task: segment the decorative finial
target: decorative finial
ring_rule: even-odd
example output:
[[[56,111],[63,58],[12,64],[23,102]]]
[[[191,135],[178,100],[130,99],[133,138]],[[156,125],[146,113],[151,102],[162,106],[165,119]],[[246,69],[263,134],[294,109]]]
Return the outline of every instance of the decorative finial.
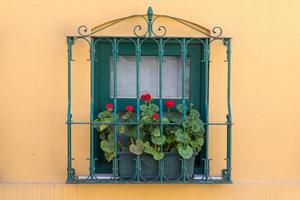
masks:
[[[148,36],[151,37],[152,33],[152,25],[153,15],[153,11],[151,6],[149,6],[147,11],[148,21]]]
[[[153,10],[151,6],[149,6],[147,11],[148,19],[151,18],[152,19],[153,14]]]

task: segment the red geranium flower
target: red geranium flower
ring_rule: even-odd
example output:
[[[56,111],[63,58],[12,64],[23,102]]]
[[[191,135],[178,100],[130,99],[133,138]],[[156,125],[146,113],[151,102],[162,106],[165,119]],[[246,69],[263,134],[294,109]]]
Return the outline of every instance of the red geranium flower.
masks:
[[[106,109],[110,111],[112,111],[114,107],[113,104],[109,103],[110,104],[106,104]]]
[[[127,105],[125,108],[125,110],[129,112],[133,112],[134,111],[134,107],[131,105]]]
[[[153,113],[152,117],[154,120],[158,120],[160,116],[159,115],[159,114],[155,112],[156,113]]]
[[[151,94],[147,93],[148,94],[145,94],[141,96],[141,100],[144,101],[148,102],[152,99]]]
[[[170,108],[174,107],[176,103],[175,102],[174,100],[168,100],[165,102],[165,106],[169,108]]]

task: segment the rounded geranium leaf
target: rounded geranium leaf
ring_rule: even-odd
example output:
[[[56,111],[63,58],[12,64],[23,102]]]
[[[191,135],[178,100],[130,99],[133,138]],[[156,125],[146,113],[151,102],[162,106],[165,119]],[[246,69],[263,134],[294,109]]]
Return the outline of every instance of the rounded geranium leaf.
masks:
[[[104,132],[100,132],[99,137],[101,140],[105,139],[106,137],[106,133]]]
[[[154,159],[154,160],[158,160],[158,161],[164,158],[164,154],[165,153],[156,151],[152,154]]]
[[[114,152],[114,147],[113,143],[107,140],[102,140],[100,143],[100,145],[101,149],[105,152],[110,153]]]
[[[162,119],[162,123],[169,123],[170,122],[168,118],[164,117]]]
[[[130,152],[136,155],[141,155],[143,153],[144,149],[144,145],[142,141],[140,140],[136,140],[136,144],[131,144],[130,147]]]
[[[187,133],[181,129],[177,129],[175,133],[177,143],[178,142],[187,143],[190,139],[189,135],[187,134],[189,133]]]
[[[160,132],[159,128],[155,128],[152,132],[152,135],[155,136],[160,136]]]
[[[99,128],[98,129],[99,132],[101,132],[110,126],[111,125],[107,123],[112,123],[113,121],[113,119],[111,118],[103,118],[105,119],[100,119],[100,123],[101,122],[106,124],[100,124]]]
[[[188,145],[184,146],[180,146],[178,149],[178,152],[182,158],[187,159],[191,158],[193,154],[193,149]]]
[[[146,105],[140,105],[140,110],[142,111],[146,111],[148,108],[148,106]]]
[[[192,126],[192,128],[191,128],[193,132],[199,132],[201,128],[201,125],[198,123],[193,123]]]
[[[109,142],[110,141],[112,144],[114,141],[114,134],[109,134],[107,137]]]
[[[149,108],[153,111],[156,112],[160,111],[159,110],[159,107],[158,106],[154,104],[150,104]]]
[[[166,137],[164,136],[152,136],[151,139],[151,141],[155,144],[159,145],[163,145],[165,143],[166,139]]]
[[[199,118],[200,117],[200,113],[195,109],[193,109],[190,111],[190,115],[191,115],[196,118]]]
[[[113,153],[104,152],[105,159],[108,161],[111,161],[114,157],[114,153],[112,152]]]

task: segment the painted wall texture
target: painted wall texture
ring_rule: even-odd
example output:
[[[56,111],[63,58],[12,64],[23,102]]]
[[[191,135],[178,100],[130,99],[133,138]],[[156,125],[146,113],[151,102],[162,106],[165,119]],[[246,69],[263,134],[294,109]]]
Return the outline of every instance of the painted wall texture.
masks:
[[[23,1],[10,0],[1,2],[0,13],[0,86],[1,90],[0,107],[0,200],[25,199],[31,200],[62,199],[66,200],[117,199],[164,199],[255,200],[259,199],[270,200],[300,200],[300,129],[298,120],[300,119],[300,67],[300,37],[299,16],[300,2],[296,0],[281,1],[277,0],[257,0],[249,1],[229,0],[225,1],[169,0],[145,0],[75,1],[65,0],[37,1],[33,0]],[[79,25],[85,24],[91,27],[112,19],[134,14],[144,14],[150,4],[156,13],[180,17],[200,24],[209,29],[217,25],[222,26],[225,35],[232,36],[232,86],[233,134],[233,185],[64,185],[66,177],[66,127],[64,123],[66,119],[67,91],[67,54],[66,35],[73,35]],[[74,119],[88,120],[89,102],[89,73],[87,60],[88,54],[83,44],[79,44],[74,50],[74,59],[78,58],[74,66],[74,80],[82,81],[75,84],[73,110]],[[213,61],[211,85],[211,120],[224,122],[225,100],[225,90],[220,89],[226,82],[226,70],[217,64],[224,60]],[[78,126],[74,131],[74,164],[80,174],[86,173],[88,166],[88,128]],[[214,143],[210,146],[211,152],[213,173],[218,174],[224,163],[225,129],[217,128],[211,131]]]

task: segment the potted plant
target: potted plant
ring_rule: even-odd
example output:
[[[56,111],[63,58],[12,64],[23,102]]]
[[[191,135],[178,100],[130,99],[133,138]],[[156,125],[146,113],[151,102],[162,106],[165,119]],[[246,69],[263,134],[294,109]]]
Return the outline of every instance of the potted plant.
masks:
[[[119,125],[117,128],[117,137],[118,153],[120,165],[119,169],[120,177],[124,179],[128,179],[133,177],[135,173],[135,155],[139,155],[143,153],[143,145],[140,140],[137,139],[136,129],[136,125]],[[111,104],[106,104],[106,110],[99,113],[97,118],[93,121],[97,123],[94,126],[99,133],[100,140],[100,147],[104,154],[106,161],[112,161],[115,155],[114,140],[114,134],[113,125],[110,125],[110,123],[114,122],[113,105]],[[117,117],[118,122],[131,122],[135,121],[135,117],[134,108],[131,104],[125,107],[126,113],[119,113]]]
[[[159,108],[156,104],[152,102],[152,98],[150,94],[145,94],[141,96],[141,101],[144,102],[140,107],[140,125],[130,124],[118,125],[118,135],[117,139],[119,162],[119,168],[120,178],[129,179],[133,178],[135,174],[137,155],[140,155],[141,167],[141,176],[146,179],[153,179],[159,175],[159,161],[164,159],[164,174],[166,178],[172,180],[182,177],[182,166],[183,160],[186,160],[187,171],[186,178],[192,178],[193,174],[195,157],[204,143],[204,134],[205,130],[198,111],[194,109],[192,104],[184,109],[181,104],[176,105],[175,101],[171,100],[167,100],[164,104],[167,111],[163,113],[164,118],[160,119]],[[106,124],[96,124],[95,127],[99,132],[99,136],[101,140],[100,146],[104,153],[105,157],[109,162],[113,159],[115,154],[114,147],[113,127],[109,123],[114,122],[113,108],[113,104],[107,104],[105,111],[100,112],[95,122],[101,122]],[[129,105],[125,107],[126,113],[118,113],[117,118],[119,122],[136,122],[136,116],[133,105]],[[137,131],[137,126],[139,126],[140,134],[138,138]],[[185,110],[185,117],[183,120],[183,110]],[[162,122],[162,128],[160,125]]]
[[[166,143],[164,146],[165,156],[164,167],[164,173],[167,179],[177,179],[181,177],[183,168],[182,169],[183,160],[186,159],[186,165],[187,169],[186,174],[186,178],[192,178],[194,170],[194,166],[195,156],[200,152],[202,147],[204,143],[204,133],[205,131],[203,123],[200,118],[200,114],[197,110],[193,108],[193,104],[190,104],[189,108],[186,108],[185,111],[186,118],[182,120],[183,108],[182,104],[178,104],[176,107],[177,112],[172,112],[168,111],[166,114],[167,118],[170,122],[177,123],[181,124],[178,126],[167,126],[164,131],[166,136]],[[175,106],[175,101],[166,101],[165,106],[169,109]]]

